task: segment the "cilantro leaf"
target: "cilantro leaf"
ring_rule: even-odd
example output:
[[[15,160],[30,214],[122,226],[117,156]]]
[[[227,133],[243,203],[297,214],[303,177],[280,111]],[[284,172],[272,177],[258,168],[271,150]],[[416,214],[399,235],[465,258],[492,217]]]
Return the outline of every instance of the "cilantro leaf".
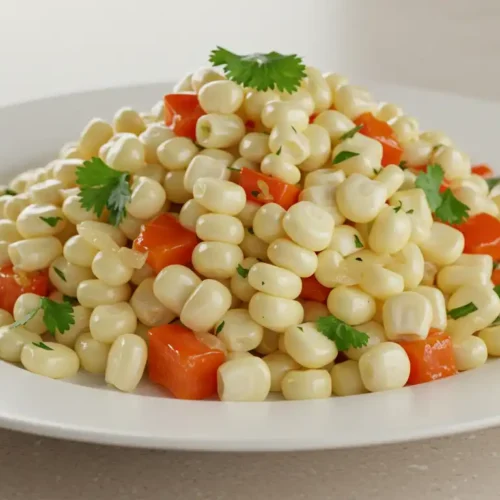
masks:
[[[227,169],[231,171],[240,172],[240,169],[230,166],[228,166]]]
[[[250,270],[245,268],[239,264],[238,263],[237,269],[237,273],[243,278],[247,278],[249,271]]]
[[[392,207],[395,213],[398,213],[402,208],[403,207],[402,202],[403,201],[399,200],[399,205],[395,207]]]
[[[222,330],[225,324],[225,321],[222,321],[217,327],[215,333],[215,334],[219,334]]]
[[[420,172],[416,180],[415,186],[423,190],[426,195],[429,206],[433,212],[441,205],[441,195],[439,191],[442,182],[444,178],[444,173],[442,169],[439,165],[435,164],[433,165],[429,165],[426,172]]]
[[[14,196],[18,194],[17,192],[9,188],[6,188],[2,194],[5,195],[7,195]]]
[[[61,334],[70,329],[71,326],[75,324],[74,313],[72,305],[67,302],[59,303],[45,297],[40,298],[40,307],[44,312],[43,319],[48,331],[54,336],[56,331],[59,331]]]
[[[418,176],[415,183],[416,187],[422,189],[426,196],[429,206],[438,219],[444,222],[455,224],[463,223],[469,216],[468,212],[469,207],[456,198],[450,189],[446,189],[444,193],[440,193],[440,188],[444,178],[444,173],[442,167],[437,164],[427,166],[427,172],[421,172]]]
[[[106,207],[109,211],[109,220],[113,225],[118,225],[126,215],[126,205],[131,198],[131,191],[128,183],[130,176],[127,172],[120,172],[112,169],[99,158],[94,157],[89,161],[85,161],[82,166],[77,168],[77,184],[81,190],[79,195],[81,204],[84,209],[88,211],[93,211],[97,216],[101,216]]]
[[[339,140],[340,141],[354,137],[354,135],[362,129],[364,125],[362,124],[357,126],[356,126],[351,129],[342,135]]]
[[[53,267],[54,271],[58,276],[59,278],[65,282],[67,282],[67,280],[64,273],[58,268],[54,266]]]
[[[73,307],[70,303],[66,302],[59,303],[45,297],[42,297],[37,307],[31,311],[23,318],[13,323],[9,328],[14,328],[20,326],[25,326],[41,309],[43,312],[43,321],[49,332],[54,336],[57,329],[62,334],[75,324],[74,313]]]
[[[283,146],[280,146],[276,153],[277,156],[280,156],[281,155],[282,147]]]
[[[354,157],[359,156],[359,153],[348,151],[341,151],[334,158],[332,163],[335,165]]]
[[[500,297],[500,285],[496,285],[493,289],[498,296]]]
[[[408,168],[407,165],[407,161],[405,160],[401,160],[399,164],[399,167],[403,170],[407,169]]]
[[[440,206],[435,210],[435,214],[441,221],[453,224],[459,224],[470,218],[468,213],[469,207],[460,201],[455,197],[450,189],[447,189],[442,195],[442,201]]]
[[[500,177],[498,177],[494,178],[486,179],[486,181],[488,185],[490,192],[496,185],[500,184]]]
[[[470,302],[469,303],[463,306],[458,307],[448,311],[448,315],[453,319],[458,319],[468,315],[478,310],[474,303]]]
[[[347,350],[352,347],[359,348],[368,344],[369,339],[368,335],[343,322],[331,314],[330,316],[324,317],[317,318],[316,325],[317,329],[324,335],[331,340],[334,341],[339,351]]]
[[[222,66],[224,72],[228,78],[244,86],[262,91],[276,88],[281,91],[292,93],[298,89],[302,80],[306,76],[305,66],[300,58],[296,55],[283,55],[276,52],[271,52],[266,54],[260,53],[245,55],[238,55],[218,46],[210,55],[209,59],[213,66]]]
[[[255,197],[256,197],[261,193],[257,190],[253,190],[252,192],[251,190],[251,195]]]
[[[357,248],[363,248],[364,245],[363,244],[360,239],[358,235],[354,235],[354,240],[356,249]]]
[[[376,176],[377,175],[381,172],[382,168],[379,169],[373,168],[373,172]]]
[[[54,349],[47,345],[43,342],[32,342],[33,345],[40,348],[45,349],[43,350],[53,351]]]
[[[40,219],[51,227],[55,227],[56,226],[58,222],[62,220],[62,218],[57,216],[58,217],[45,217],[39,216]]]
[[[63,301],[68,303],[72,305],[77,305],[78,303],[76,297],[69,296],[67,295],[63,295]]]

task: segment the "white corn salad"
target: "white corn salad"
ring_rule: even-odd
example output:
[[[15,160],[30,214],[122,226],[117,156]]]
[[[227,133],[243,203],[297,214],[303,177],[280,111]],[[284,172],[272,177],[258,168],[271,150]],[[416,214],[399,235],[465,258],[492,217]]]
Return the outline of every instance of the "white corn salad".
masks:
[[[122,107],[110,121],[94,117],[49,165],[21,173],[0,189],[0,360],[21,363],[28,371],[53,378],[71,377],[81,370],[102,375],[107,383],[124,392],[134,391],[145,373],[177,398],[201,399],[218,394],[221,401],[264,401],[272,391],[292,400],[326,398],[382,391],[434,380],[483,365],[489,356],[500,356],[500,299],[495,288],[495,249],[472,242],[475,236],[463,229],[479,216],[498,222],[500,197],[491,192],[481,169],[472,169],[470,159],[441,131],[420,131],[418,122],[393,103],[378,103],[367,90],[351,84],[345,76],[302,66],[293,92],[284,91],[278,80],[263,91],[242,84],[226,66],[225,73],[217,68],[201,68],[181,80],[172,92],[146,112]]]

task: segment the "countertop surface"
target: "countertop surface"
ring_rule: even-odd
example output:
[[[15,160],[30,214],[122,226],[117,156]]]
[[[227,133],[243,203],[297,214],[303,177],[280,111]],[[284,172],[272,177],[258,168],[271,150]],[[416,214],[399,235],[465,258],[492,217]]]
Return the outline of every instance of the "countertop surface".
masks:
[[[500,99],[500,68],[498,52],[500,45],[500,3],[496,0],[413,1],[405,0],[319,0],[309,1],[254,0],[251,4],[227,0],[175,2],[168,0],[92,0],[68,2],[64,0],[2,0],[0,11],[0,105],[59,93],[120,84],[168,80],[202,64],[215,44],[226,45],[240,52],[276,50],[296,51],[321,68],[345,73],[360,79],[376,79],[437,89],[491,99]],[[249,454],[184,453],[125,449],[55,440],[0,430],[0,500],[21,499],[25,500],[178,499],[353,499],[493,499],[499,497],[500,428],[476,433],[405,444],[360,449],[303,453]]]

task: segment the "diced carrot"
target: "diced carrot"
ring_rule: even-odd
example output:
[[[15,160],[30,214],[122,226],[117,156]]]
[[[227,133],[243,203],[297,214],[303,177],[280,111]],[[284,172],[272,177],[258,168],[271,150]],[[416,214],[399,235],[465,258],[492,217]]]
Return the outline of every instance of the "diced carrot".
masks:
[[[457,374],[457,372],[451,339],[446,333],[434,331],[426,339],[414,341],[408,341],[400,342],[400,344],[405,350],[410,360],[410,376],[408,381],[408,385],[413,385],[427,382],[451,376]]]
[[[294,185],[288,184],[280,180],[244,167],[240,170],[239,183],[246,193],[247,199],[262,204],[274,202],[278,204],[287,210],[291,206],[297,202],[300,191],[300,189]]]
[[[471,170],[473,175],[474,174],[478,175],[484,178],[489,178],[494,176],[494,171],[488,165],[484,164],[477,164],[479,165],[474,165]]]
[[[484,254],[491,255],[494,260],[500,260],[500,220],[489,214],[485,213],[481,213],[471,217],[461,224],[452,226],[460,231],[464,235],[465,241],[464,253],[475,254]]]
[[[299,298],[306,300],[311,300],[323,303],[326,303],[329,293],[332,290],[320,284],[314,276],[306,278],[302,278],[302,290]]]
[[[500,268],[494,270],[491,277],[491,280],[495,286],[498,285],[500,285]]]
[[[189,137],[194,140],[196,137],[196,125],[198,118],[205,114],[199,103],[197,95],[193,93],[176,93],[174,94],[168,94],[164,96],[165,120],[165,124],[172,127],[172,129],[177,136]]]
[[[46,270],[28,273],[15,272],[12,266],[5,266],[0,269],[0,309],[4,309],[12,314],[15,303],[19,296],[25,293],[33,293],[42,296],[46,296],[50,293],[49,284],[48,271]]]
[[[159,384],[170,391],[175,398],[182,399],[196,400],[208,398],[215,395],[217,391],[217,369],[225,360],[225,354],[221,351],[209,347],[196,338],[193,332],[180,325],[167,325],[157,326],[149,330],[148,369],[149,378],[154,382]]]
[[[195,233],[185,228],[170,214],[162,213],[152,220],[143,226],[139,235],[134,241],[133,246],[134,249],[142,252],[148,252],[147,262],[153,269],[157,273],[167,266],[174,264],[187,265],[191,263],[192,252],[199,241]]]
[[[401,160],[403,149],[399,144],[392,128],[389,124],[373,116],[373,114],[368,112],[361,115],[353,122],[358,126],[363,125],[359,132],[362,134],[377,140],[381,143],[383,149],[382,166],[386,166],[390,164],[394,164],[398,165]]]

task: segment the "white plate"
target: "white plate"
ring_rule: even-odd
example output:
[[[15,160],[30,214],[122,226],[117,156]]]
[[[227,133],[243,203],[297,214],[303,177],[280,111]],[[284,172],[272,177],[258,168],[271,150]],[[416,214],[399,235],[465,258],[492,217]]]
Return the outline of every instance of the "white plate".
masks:
[[[500,380],[500,362],[491,362],[477,370],[432,383],[390,392],[324,400],[299,402],[271,401],[264,403],[223,403],[215,401],[192,402],[170,399],[158,388],[144,382],[136,394],[124,394],[105,387],[101,379],[83,373],[71,381],[55,381],[34,375],[8,363],[0,362],[0,426],[51,436],[94,442],[166,449],[247,451],[317,449],[361,446],[434,437],[500,424],[500,401],[493,388],[496,380]],[[39,166],[54,158],[63,142],[76,138],[86,122],[93,116],[108,118],[122,105],[131,105],[139,109],[148,109],[171,85],[157,85],[112,89],[45,99],[0,109],[0,176],[5,179],[21,169]],[[443,129],[476,161],[486,161],[493,165],[500,163],[497,118],[500,114],[500,104],[390,85],[372,83],[368,85],[378,98],[401,104],[407,112],[419,118],[423,128]]]

